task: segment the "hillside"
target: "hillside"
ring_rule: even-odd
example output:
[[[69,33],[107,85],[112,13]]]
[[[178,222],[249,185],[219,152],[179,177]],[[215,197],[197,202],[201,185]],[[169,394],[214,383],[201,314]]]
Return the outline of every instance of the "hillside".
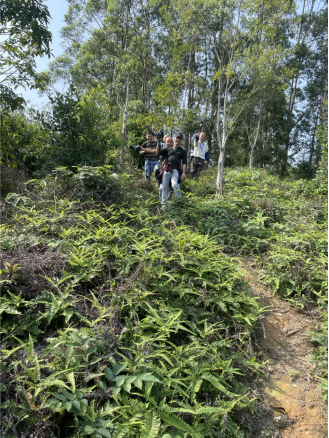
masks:
[[[314,345],[313,360],[315,365],[309,373],[316,387],[320,385],[325,398],[327,349],[326,333],[327,285],[326,261],[327,251],[327,196],[325,183],[319,178],[311,181],[280,178],[265,170],[226,170],[223,197],[215,198],[215,172],[206,170],[200,179],[188,179],[183,186],[184,195],[181,201],[173,200],[166,211],[161,211],[156,188],[144,184],[138,171],[132,168],[125,174],[114,173],[110,167],[81,167],[76,174],[59,167],[52,177],[30,181],[21,194],[9,194],[3,207],[1,294],[1,402],[4,437],[133,437],[137,438],[218,437],[280,437],[279,427],[273,419],[278,413],[269,407],[260,391],[255,397],[254,380],[269,372],[258,340],[263,330],[263,318],[269,310],[268,302],[261,299],[252,281],[259,281],[277,295],[278,302],[290,303],[292,308],[311,318],[314,331],[308,335]],[[264,415],[271,428],[265,430],[261,421]]]

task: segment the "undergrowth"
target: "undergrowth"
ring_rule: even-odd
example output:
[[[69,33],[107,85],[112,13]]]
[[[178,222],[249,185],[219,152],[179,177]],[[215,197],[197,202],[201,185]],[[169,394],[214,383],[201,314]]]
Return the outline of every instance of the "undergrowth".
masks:
[[[24,194],[12,194],[7,197],[2,235],[3,255],[1,309],[1,380],[3,436],[8,437],[31,432],[50,437],[193,437],[240,437],[257,436],[252,423],[240,425],[238,413],[242,409],[255,416],[258,406],[248,387],[248,379],[262,367],[253,347],[254,329],[261,312],[257,299],[250,293],[240,261],[246,257],[259,268],[263,278],[284,298],[303,308],[318,306],[326,309],[326,236],[325,191],[319,182],[281,180],[265,171],[227,171],[225,196],[219,200],[214,198],[214,174],[209,170],[198,180],[186,180],[184,198],[179,202],[172,201],[168,211],[161,216],[156,193],[136,188],[134,176],[113,174],[110,167],[96,168],[83,167],[74,174],[61,167],[54,176],[30,182]],[[312,335],[322,347],[314,352],[321,356],[317,373],[325,382],[325,357],[327,349],[320,329]]]

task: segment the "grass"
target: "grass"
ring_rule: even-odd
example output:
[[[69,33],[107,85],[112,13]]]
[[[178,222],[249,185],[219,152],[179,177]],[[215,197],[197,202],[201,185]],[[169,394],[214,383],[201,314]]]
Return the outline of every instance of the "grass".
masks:
[[[281,297],[301,307],[318,306],[326,310],[326,206],[324,188],[317,182],[282,180],[266,171],[230,171],[226,172],[225,195],[220,200],[214,197],[214,173],[207,170],[199,180],[187,180],[181,202],[173,201],[166,213],[159,213],[157,194],[137,187],[132,176],[112,174],[110,167],[82,168],[76,175],[59,168],[53,177],[31,182],[25,195],[12,194],[7,197],[7,219],[2,231],[3,261],[1,308],[2,359],[1,364],[3,427],[8,436],[31,431],[57,437],[59,432],[65,436],[160,437],[238,437],[253,436],[254,431],[239,422],[238,412],[243,409],[251,416],[256,414],[257,402],[252,399],[248,386],[249,377],[262,367],[253,346],[254,332],[261,310],[246,281],[240,265],[241,258],[248,257],[264,278]],[[323,380],[326,371],[323,365],[327,349],[322,342],[315,354],[321,354],[322,361],[317,373]]]

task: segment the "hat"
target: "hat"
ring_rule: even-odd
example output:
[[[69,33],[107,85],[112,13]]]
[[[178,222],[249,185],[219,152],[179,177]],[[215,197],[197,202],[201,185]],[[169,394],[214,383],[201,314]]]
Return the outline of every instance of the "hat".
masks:
[[[175,136],[175,138],[179,138],[183,139],[184,137],[182,133],[177,133]]]

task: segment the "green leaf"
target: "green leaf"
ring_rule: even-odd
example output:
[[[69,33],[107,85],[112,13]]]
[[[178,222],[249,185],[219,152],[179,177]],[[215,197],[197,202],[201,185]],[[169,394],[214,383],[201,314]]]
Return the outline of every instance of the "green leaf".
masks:
[[[76,387],[75,385],[75,381],[74,372],[71,372],[66,375],[67,380],[68,380],[72,387],[72,392],[75,392]]]
[[[89,425],[88,424],[85,428],[85,432],[89,434],[92,434],[96,429]]]
[[[101,359],[102,361],[102,357],[98,357],[100,358],[95,358],[90,361],[91,366],[92,365],[100,361]]]
[[[126,383],[123,385],[123,389],[129,393],[130,393],[131,389],[131,385],[130,383]]]
[[[155,414],[151,412],[147,412],[145,416],[145,424],[144,429],[142,433],[141,438],[155,438],[158,434],[159,429],[160,425],[160,420]]]
[[[82,346],[83,341],[81,337],[76,333],[72,332],[71,335],[70,334],[72,340],[78,344]]]
[[[116,428],[112,438],[123,438],[128,430],[129,427],[126,425],[119,424]]]
[[[120,386],[119,388],[114,387],[110,387],[110,388],[115,396],[119,394],[121,390]]]
[[[116,381],[116,385],[117,387],[122,386],[125,380],[125,378],[121,379],[123,378],[119,379]]]
[[[142,380],[138,379],[137,378],[134,382],[134,385],[140,389],[142,389],[143,384]]]
[[[145,381],[156,382],[161,383],[159,379],[158,380],[155,376],[151,375],[148,375],[144,376],[141,380]]]
[[[137,378],[137,376],[131,376],[127,378],[125,382],[125,383],[129,383],[134,382]]]
[[[72,402],[64,402],[63,405],[66,410],[70,412],[70,411],[72,407]]]
[[[104,375],[104,373],[90,373],[85,379],[86,382],[94,378],[100,377]]]
[[[43,409],[51,406],[59,402],[58,401],[56,398],[50,398],[48,399],[43,403],[42,408]]]
[[[63,395],[59,393],[53,393],[53,396],[59,399],[59,400],[66,401],[67,401],[67,398]]]
[[[70,393],[64,390],[63,389],[62,393],[66,398],[72,401],[73,399],[74,401],[74,397],[73,394]]]
[[[162,411],[159,411],[159,414],[162,420],[176,427],[177,429],[182,430],[189,433],[193,438],[201,438],[201,436],[195,432],[193,428],[186,423],[185,421],[173,414]]]
[[[142,380],[144,380],[145,377],[150,375],[153,374],[149,372],[147,373],[142,373],[138,375],[137,374],[137,379]]]
[[[99,428],[98,430],[97,428],[97,433],[103,437],[110,438],[111,438],[111,434],[110,433],[107,429],[103,428]]]
[[[226,389],[219,381],[218,379],[217,379],[213,376],[209,374],[204,374],[203,373],[202,378],[210,382],[214,387],[218,389],[225,394],[229,396],[236,395],[226,390]]]
[[[98,385],[99,387],[100,388],[104,390],[108,389],[107,388],[107,385],[104,381],[100,380]]]
[[[111,369],[107,367],[104,369],[104,373],[106,377],[109,381],[113,381],[112,380],[114,376],[114,375]]]
[[[127,363],[123,363],[119,362],[115,364],[112,370],[114,375],[116,376],[117,375],[129,365]]]
[[[79,410],[80,410],[80,402],[75,400],[75,401],[72,402],[73,406],[74,407]]]
[[[75,392],[77,398],[80,399],[83,397],[83,393],[81,391],[77,390]]]

